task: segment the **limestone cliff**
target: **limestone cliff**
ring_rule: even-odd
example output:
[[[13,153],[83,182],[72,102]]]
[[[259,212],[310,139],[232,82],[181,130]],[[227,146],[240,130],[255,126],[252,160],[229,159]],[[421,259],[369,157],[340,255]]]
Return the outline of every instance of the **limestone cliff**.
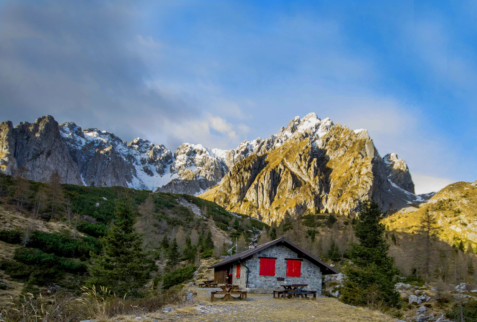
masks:
[[[216,202],[232,211],[248,214],[258,218],[268,223],[279,222],[288,216],[295,217],[304,214],[322,212],[326,210],[337,213],[346,214],[357,210],[361,201],[372,199],[379,203],[382,211],[420,202],[421,198],[401,188],[390,180],[385,163],[378,153],[371,139],[366,131],[353,131],[346,127],[336,124],[321,136],[297,136],[269,152],[254,154],[235,164],[219,185],[202,194],[203,198]]]
[[[404,160],[398,158],[397,154],[393,153],[385,155],[383,159],[386,167],[386,171],[389,179],[393,182],[398,186],[407,191],[415,194],[415,189],[408,166]]]
[[[0,144],[2,147],[0,165],[2,172],[8,174],[12,174],[20,167],[26,168],[28,179],[36,181],[47,181],[53,172],[57,170],[64,183],[82,184],[80,173],[69,153],[69,151],[60,134],[58,123],[50,116],[46,116],[38,119],[33,123],[21,123],[13,129],[12,122],[5,122],[0,125]]]

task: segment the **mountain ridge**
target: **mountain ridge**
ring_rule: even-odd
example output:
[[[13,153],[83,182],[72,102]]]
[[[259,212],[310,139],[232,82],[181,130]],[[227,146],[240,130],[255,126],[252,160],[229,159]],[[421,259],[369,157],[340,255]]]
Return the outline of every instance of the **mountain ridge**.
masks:
[[[160,192],[183,193],[193,195],[198,195],[219,184],[235,165],[253,155],[263,155],[268,154],[291,141],[302,141],[308,139],[312,145],[331,132],[336,126],[329,118],[319,119],[315,113],[310,113],[302,118],[295,117],[275,134],[265,139],[258,138],[240,143],[235,149],[227,150],[205,148],[200,144],[184,143],[173,152],[161,144],[154,144],[139,137],[127,143],[112,133],[94,128],[83,129],[72,121],[60,124],[51,116],[45,116],[38,119],[33,123],[21,123],[15,127],[8,121],[0,124],[0,172],[12,175],[21,166],[27,169],[29,179],[46,182],[53,171],[58,171],[63,183],[92,186],[120,186],[140,189],[155,190]],[[384,157],[386,162],[380,170],[382,174],[384,186],[393,185],[387,189],[399,188],[405,192],[398,192],[406,198],[406,193],[414,195],[414,186],[410,172],[405,161],[399,159],[396,154],[389,154]],[[366,130],[361,129],[354,131],[347,129],[348,133],[371,141],[367,153],[379,156]],[[415,201],[419,202],[419,197],[415,197]]]

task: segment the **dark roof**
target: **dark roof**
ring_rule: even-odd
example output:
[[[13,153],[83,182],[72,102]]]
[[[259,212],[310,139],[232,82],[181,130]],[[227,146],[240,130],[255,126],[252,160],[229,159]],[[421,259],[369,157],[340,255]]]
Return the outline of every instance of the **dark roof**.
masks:
[[[324,263],[320,260],[289,241],[284,237],[275,240],[264,244],[257,247],[234,255],[226,258],[220,262],[210,267],[211,268],[215,268],[223,266],[239,261],[244,260],[259,252],[268,248],[275,245],[280,244],[286,246],[318,266],[322,269],[323,275],[336,274],[338,273],[338,271]]]

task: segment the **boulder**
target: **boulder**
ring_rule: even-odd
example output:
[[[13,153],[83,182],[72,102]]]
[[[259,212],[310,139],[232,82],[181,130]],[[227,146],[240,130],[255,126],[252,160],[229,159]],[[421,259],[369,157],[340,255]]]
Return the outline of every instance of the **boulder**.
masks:
[[[395,286],[396,290],[408,290],[412,288],[413,287],[409,284],[401,283],[397,283]]]
[[[421,300],[415,295],[410,295],[409,298],[409,304],[414,304],[412,303],[421,304]]]
[[[174,311],[174,309],[170,307],[167,307],[163,309],[164,314],[165,313]]]

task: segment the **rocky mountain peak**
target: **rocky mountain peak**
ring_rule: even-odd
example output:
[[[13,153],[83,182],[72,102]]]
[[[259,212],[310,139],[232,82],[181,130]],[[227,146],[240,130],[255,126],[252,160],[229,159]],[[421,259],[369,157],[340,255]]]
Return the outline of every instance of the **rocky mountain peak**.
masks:
[[[395,184],[401,188],[411,193],[415,193],[415,189],[409,169],[405,161],[401,159],[399,159],[397,154],[393,153],[384,156],[383,159],[385,165],[388,178]]]

